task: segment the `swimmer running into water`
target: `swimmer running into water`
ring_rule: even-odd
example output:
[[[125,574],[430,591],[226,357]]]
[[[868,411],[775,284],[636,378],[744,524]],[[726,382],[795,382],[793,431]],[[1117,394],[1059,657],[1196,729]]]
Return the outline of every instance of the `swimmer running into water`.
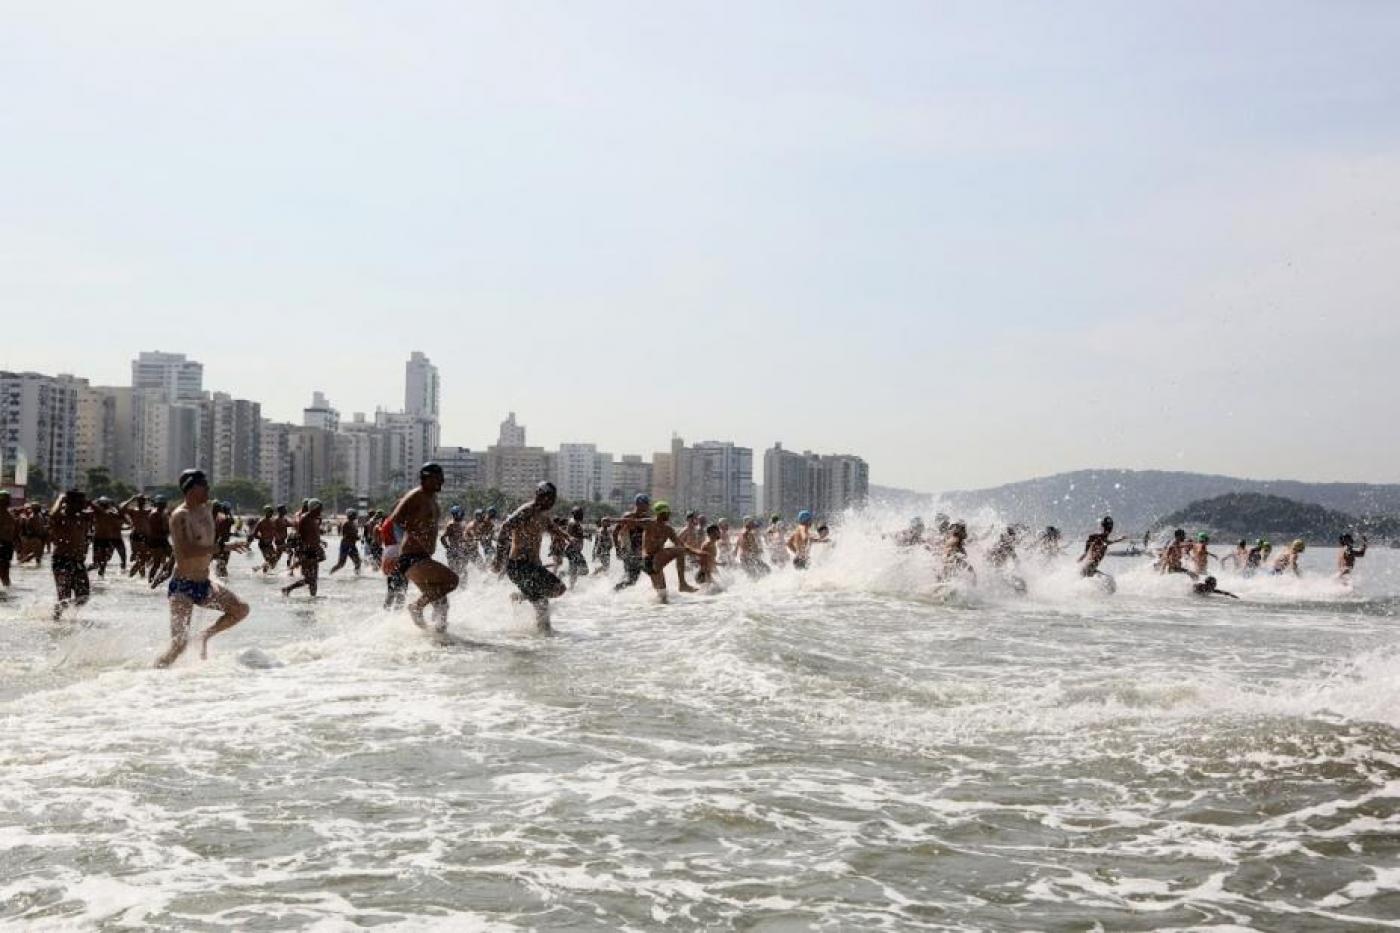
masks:
[[[214,635],[231,628],[247,617],[250,608],[234,594],[209,576],[210,564],[217,550],[214,519],[208,503],[209,489],[206,475],[200,470],[185,470],[178,479],[185,501],[171,513],[169,526],[174,556],[174,573],[168,584],[172,640],[169,649],[156,660],[156,668],[169,667],[187,648],[192,613],[195,607],[220,610],[221,615],[201,636],[201,659],[207,659],[207,643]],[[246,542],[230,545],[236,550],[246,550]]]
[[[1116,589],[1116,582],[1112,576],[1099,569],[1102,561],[1107,555],[1110,546],[1125,541],[1125,537],[1111,538],[1114,527],[1112,516],[1105,516],[1100,523],[1100,531],[1087,537],[1084,551],[1078,559],[1081,576],[1088,578],[1098,577],[1103,578],[1104,584],[1111,592]]]

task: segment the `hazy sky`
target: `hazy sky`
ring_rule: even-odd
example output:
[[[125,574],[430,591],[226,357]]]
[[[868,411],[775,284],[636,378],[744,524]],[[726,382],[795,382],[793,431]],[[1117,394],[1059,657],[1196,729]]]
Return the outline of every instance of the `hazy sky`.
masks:
[[[1400,481],[1400,3],[541,3],[7,3],[0,38],[0,367],[71,373],[122,384],[138,349],[182,350],[206,363],[206,386],[261,400],[269,416],[294,420],[317,388],[344,412],[400,406],[407,351],[426,350],[443,371],[444,442],[484,448],[507,410],[515,409],[534,443],[591,440],[617,455],[664,449],[670,435],[863,454],[874,482],[929,490],[984,485],[1085,466],[1164,467],[1271,477]]]

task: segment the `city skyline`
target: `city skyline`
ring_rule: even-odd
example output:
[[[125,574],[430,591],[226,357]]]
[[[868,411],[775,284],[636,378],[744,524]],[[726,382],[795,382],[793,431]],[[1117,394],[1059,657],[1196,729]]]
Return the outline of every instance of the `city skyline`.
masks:
[[[640,493],[671,502],[679,512],[689,509],[738,518],[764,508],[752,447],[730,441],[703,441],[688,445],[674,432],[666,450],[615,457],[588,440],[559,441],[555,449],[528,445],[527,428],[512,410],[498,425],[496,442],[485,446],[443,445],[440,439],[441,385],[438,368],[423,351],[412,351],[404,366],[402,410],[394,411],[377,402],[373,414],[352,411],[347,419],[323,390],[313,390],[297,421],[265,417],[261,402],[205,386],[203,362],[180,352],[148,349],[131,360],[129,385],[102,385],[75,374],[0,371],[0,478],[21,488],[31,467],[57,486],[82,486],[88,471],[101,466],[113,480],[141,489],[168,486],[169,477],[192,465],[206,471],[213,485],[245,479],[264,486],[265,496],[281,502],[337,490],[364,503],[402,492],[423,462],[439,461],[452,489],[498,491],[510,497],[529,496],[540,481],[555,481],[564,501],[589,501],[623,509]],[[864,459],[850,454],[820,456],[804,454],[810,475],[803,506],[826,518],[865,504],[869,494],[869,471]],[[772,505],[790,512],[790,495]]]
[[[291,418],[316,388],[348,412],[396,398],[404,358],[418,348],[441,366],[444,438],[484,444],[501,411],[517,410],[541,439],[589,438],[610,451],[643,451],[670,433],[862,451],[885,483],[928,491],[982,486],[1082,467],[1206,469],[1246,477],[1393,481],[1400,458],[1390,375],[1400,335],[1393,256],[1400,252],[1399,6],[1392,4],[952,5],[894,2],[867,16],[837,4],[777,2],[731,9],[616,4],[601,8],[425,3],[406,10],[369,4],[271,6],[253,1],[236,14],[177,3],[14,8],[6,23],[0,82],[17,89],[4,114],[0,295],[20,322],[0,348],[0,368],[79,373],[114,384],[126,363],[111,348],[201,347],[206,381]]]

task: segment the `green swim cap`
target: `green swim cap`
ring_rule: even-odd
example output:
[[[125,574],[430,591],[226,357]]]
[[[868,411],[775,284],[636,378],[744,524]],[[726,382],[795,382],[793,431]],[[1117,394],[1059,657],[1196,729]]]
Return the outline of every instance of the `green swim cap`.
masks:
[[[658,501],[651,507],[654,514],[659,515],[664,513],[669,514],[671,510],[669,504],[663,500],[662,501]]]

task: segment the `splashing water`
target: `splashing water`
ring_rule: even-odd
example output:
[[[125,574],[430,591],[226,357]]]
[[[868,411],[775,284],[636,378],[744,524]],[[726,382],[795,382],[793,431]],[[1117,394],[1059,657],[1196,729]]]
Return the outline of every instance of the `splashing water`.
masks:
[[[595,576],[555,606],[556,638],[540,638],[504,583],[475,573],[453,601],[451,638],[426,639],[403,616],[380,613],[381,577],[323,579],[322,600],[283,600],[239,558],[230,584],[254,606],[249,621],[211,642],[212,660],[150,670],[168,629],[164,601],[133,581],[107,579],[76,622],[50,623],[48,574],[23,569],[0,608],[0,923],[65,928],[274,929],[394,924],[414,929],[886,928],[1380,927],[1400,915],[1400,666],[1394,629],[1400,552],[1375,550],[1361,561],[1354,590],[1330,580],[1334,551],[1308,550],[1304,578],[1220,579],[1246,601],[1191,598],[1185,580],[1156,576],[1138,560],[1109,559],[1120,589],[1113,597],[1060,564],[1021,566],[1030,593],[1019,598],[979,564],[981,587],[939,587],[927,551],[900,551],[879,533],[901,523],[893,515],[848,522],[806,575],[791,572],[657,607],[643,585],[618,595]]]

